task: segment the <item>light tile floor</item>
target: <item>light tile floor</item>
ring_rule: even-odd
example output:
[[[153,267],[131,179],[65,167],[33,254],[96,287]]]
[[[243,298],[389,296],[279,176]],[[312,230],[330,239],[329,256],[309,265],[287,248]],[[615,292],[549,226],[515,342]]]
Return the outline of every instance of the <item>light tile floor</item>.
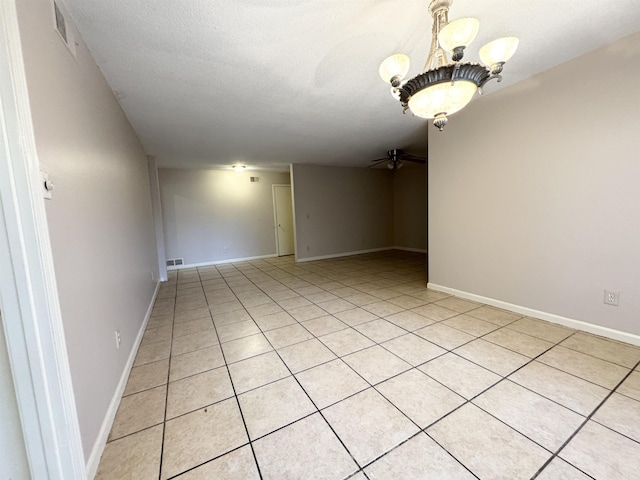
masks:
[[[620,343],[425,289],[425,255],[395,251],[298,264],[289,257],[174,271],[161,287],[99,467],[98,479],[378,479],[639,479],[640,475],[640,348]]]

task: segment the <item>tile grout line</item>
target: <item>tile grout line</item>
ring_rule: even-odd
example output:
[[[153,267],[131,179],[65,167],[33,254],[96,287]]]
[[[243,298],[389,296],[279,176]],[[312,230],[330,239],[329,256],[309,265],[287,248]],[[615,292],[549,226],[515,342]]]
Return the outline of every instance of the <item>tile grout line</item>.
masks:
[[[538,477],[541,472],[551,463],[551,461],[558,457],[561,452],[569,443],[584,427],[607,401],[635,370],[640,364],[639,360],[635,365],[616,385],[608,394],[594,409],[585,419],[566,441],[554,452],[552,452],[552,456],[540,468],[530,479],[533,480]],[[565,461],[576,468],[573,464],[563,459]],[[608,428],[617,433],[615,430]]]

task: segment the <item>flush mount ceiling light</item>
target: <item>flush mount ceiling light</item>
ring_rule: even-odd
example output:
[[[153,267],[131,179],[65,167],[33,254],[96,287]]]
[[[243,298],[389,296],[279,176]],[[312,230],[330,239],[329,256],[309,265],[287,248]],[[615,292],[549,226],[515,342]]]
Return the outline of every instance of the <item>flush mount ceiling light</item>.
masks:
[[[235,165],[231,168],[233,168],[233,170],[239,173],[244,171],[246,168],[246,166],[244,165]]]
[[[481,48],[479,54],[482,64],[461,61],[466,47],[474,40],[479,28],[479,21],[474,18],[464,18],[448,22],[448,12],[453,0],[431,0],[428,10],[433,19],[431,47],[423,72],[406,81],[402,81],[409,71],[410,61],[405,54],[395,54],[384,60],[380,66],[379,72],[384,81],[391,83],[393,96],[399,99],[405,113],[409,109],[418,117],[434,119],[434,124],[441,132],[448,121],[447,116],[457,112],[466,106],[471,100],[477,90],[482,95],[482,88],[489,80],[496,79],[500,82],[504,64],[515,53],[519,40],[515,37],[505,37],[492,41]],[[448,54],[452,57],[450,62]]]

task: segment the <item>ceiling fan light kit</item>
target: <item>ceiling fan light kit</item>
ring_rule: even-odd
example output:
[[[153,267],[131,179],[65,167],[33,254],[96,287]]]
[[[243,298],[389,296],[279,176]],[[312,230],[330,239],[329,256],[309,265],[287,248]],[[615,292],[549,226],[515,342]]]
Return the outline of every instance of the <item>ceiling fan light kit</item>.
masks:
[[[474,18],[464,18],[448,22],[448,12],[453,0],[431,0],[428,8],[433,20],[431,45],[428,58],[422,73],[406,81],[403,81],[409,70],[410,62],[409,57],[403,54],[395,54],[385,59],[380,65],[379,74],[384,81],[391,83],[392,95],[400,101],[404,114],[409,108],[415,116],[434,120],[434,124],[441,132],[448,121],[448,117],[465,107],[471,100],[476,92],[482,95],[482,88],[490,80],[495,79],[501,82],[504,63],[510,59],[518,47],[518,37],[503,37],[488,43],[480,49],[479,54],[482,64],[461,61],[468,46],[476,37],[479,27],[479,21]]]

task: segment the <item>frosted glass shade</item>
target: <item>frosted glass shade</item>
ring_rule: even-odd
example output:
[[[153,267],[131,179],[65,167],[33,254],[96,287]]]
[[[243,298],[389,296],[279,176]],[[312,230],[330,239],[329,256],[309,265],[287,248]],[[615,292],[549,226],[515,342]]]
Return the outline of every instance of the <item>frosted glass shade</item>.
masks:
[[[395,54],[388,57],[380,64],[379,71],[380,76],[385,82],[389,83],[394,76],[400,76],[400,78],[404,78],[407,74],[410,67],[410,60],[408,56],[403,54]]]
[[[462,18],[449,23],[439,32],[438,39],[441,47],[450,52],[454,50],[457,47],[467,47],[475,38],[478,32],[479,26],[479,21],[475,18]]]
[[[464,80],[456,80],[453,84],[449,81],[433,85],[418,92],[411,97],[408,104],[413,114],[423,118],[433,118],[438,114],[442,113],[450,115],[464,108],[471,100],[474,94],[477,90],[477,85],[472,82]]]
[[[517,49],[520,40],[516,37],[504,37],[488,43],[480,49],[479,54],[481,60],[486,66],[490,66],[508,61],[513,55]]]

